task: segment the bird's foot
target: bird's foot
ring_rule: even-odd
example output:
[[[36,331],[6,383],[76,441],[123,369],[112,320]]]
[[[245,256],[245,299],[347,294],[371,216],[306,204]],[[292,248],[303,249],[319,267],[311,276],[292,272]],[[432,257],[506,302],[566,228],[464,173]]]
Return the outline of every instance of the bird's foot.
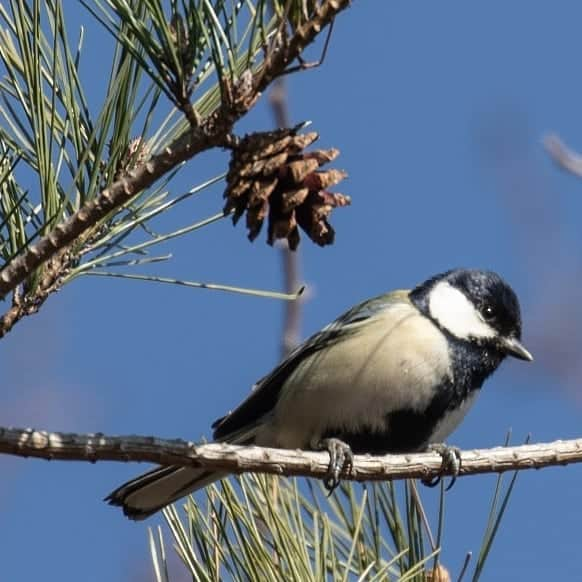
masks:
[[[448,472],[452,473],[452,478],[450,483],[445,490],[447,491],[451,489],[455,482],[459,473],[461,466],[461,456],[460,449],[457,447],[447,445],[443,443],[439,443],[435,444],[430,444],[426,450],[438,453],[442,457],[441,472]],[[437,477],[424,479],[422,481],[423,484],[430,487],[434,487],[438,485],[442,479],[442,475],[438,475]]]
[[[328,469],[328,473],[323,482],[330,495],[337,487],[340,483],[340,476],[342,472],[349,474],[353,466],[353,454],[349,445],[342,441],[336,438],[325,438],[319,442],[317,448],[320,450],[326,450],[330,456],[330,461]]]

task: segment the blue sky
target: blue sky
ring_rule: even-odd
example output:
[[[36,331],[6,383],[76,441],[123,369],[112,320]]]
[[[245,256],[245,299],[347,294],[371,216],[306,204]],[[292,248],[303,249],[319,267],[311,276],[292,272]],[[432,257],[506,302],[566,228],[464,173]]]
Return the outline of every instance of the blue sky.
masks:
[[[352,196],[353,207],[335,211],[336,245],[321,250],[304,240],[301,246],[302,273],[309,290],[303,313],[303,336],[313,332],[359,300],[390,289],[410,286],[455,265],[496,269],[513,285],[522,300],[525,342],[537,358],[532,365],[508,361],[485,387],[475,407],[450,441],[465,448],[499,445],[510,427],[517,443],[531,433],[533,442],[580,436],[581,419],[579,305],[582,208],[582,182],[552,166],[540,141],[551,130],[582,151],[581,3],[573,1],[549,3],[491,1],[486,4],[357,1],[337,21],[327,61],[321,68],[288,79],[292,121],[312,120],[322,147],[339,147],[342,156],[334,163],[350,173],[338,189]],[[210,423],[244,397],[252,383],[277,363],[282,305],[275,301],[129,281],[86,278],[50,298],[39,314],[22,322],[3,340],[2,365],[5,380],[0,395],[0,425],[27,426],[52,430],[147,434],[195,439],[210,435]],[[115,486],[146,468],[137,465],[52,463],[6,457],[1,459],[2,570],[4,579],[129,580],[151,576],[145,526],[160,522],[130,523],[100,500]],[[575,466],[522,473],[483,580],[566,579],[578,571],[581,468]],[[261,239],[249,245],[243,229],[224,220],[171,246],[175,259],[156,268],[156,273],[188,279],[270,289],[281,288],[280,254]],[[444,563],[457,573],[467,550],[478,550],[494,476],[461,478],[448,497]],[[70,29],[87,24],[87,82],[97,95],[101,92],[108,38],[77,8]],[[219,152],[192,161],[175,184],[176,194],[222,171],[226,157]],[[214,213],[222,206],[221,184],[189,203],[175,219],[181,225]],[[265,98],[236,130],[268,129],[273,124]],[[427,502],[438,493],[426,491]]]

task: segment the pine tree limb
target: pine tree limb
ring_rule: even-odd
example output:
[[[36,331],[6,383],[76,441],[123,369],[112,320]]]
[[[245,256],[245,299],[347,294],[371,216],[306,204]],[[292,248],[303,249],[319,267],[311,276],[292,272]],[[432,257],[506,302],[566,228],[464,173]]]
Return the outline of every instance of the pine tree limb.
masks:
[[[111,212],[129,202],[136,194],[152,185],[160,177],[201,152],[214,147],[227,145],[232,125],[251,109],[262,92],[272,80],[284,74],[287,68],[317,36],[321,30],[331,23],[337,14],[349,6],[351,0],[326,0],[319,5],[313,17],[297,29],[289,39],[278,41],[271,52],[267,54],[263,65],[253,76],[253,80],[248,84],[251,88],[247,94],[238,96],[232,101],[227,101],[213,114],[204,119],[162,152],[129,172],[84,205],[64,222],[55,226],[51,231],[13,260],[0,271],[0,299],[16,288],[38,268],[60,250],[64,249]]]
[[[32,457],[50,460],[85,461],[150,462],[165,465],[193,466],[233,473],[254,472],[288,476],[326,477],[329,459],[328,453],[211,443],[198,445],[180,439],[170,440],[155,437],[133,436],[108,436],[100,433],[94,434],[62,433],[0,427],[0,453],[23,457]],[[541,468],[582,462],[582,438],[572,440],[475,450],[462,451],[461,476],[466,475]],[[437,477],[441,472],[441,457],[435,453],[417,453],[405,455],[389,455],[377,457],[356,454],[352,473],[346,479],[358,481]]]

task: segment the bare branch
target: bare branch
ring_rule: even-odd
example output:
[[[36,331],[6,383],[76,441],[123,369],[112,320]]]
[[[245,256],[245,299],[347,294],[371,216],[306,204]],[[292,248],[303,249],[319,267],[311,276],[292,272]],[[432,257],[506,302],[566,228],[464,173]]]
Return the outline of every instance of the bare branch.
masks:
[[[571,150],[564,144],[558,136],[554,134],[550,134],[544,138],[543,142],[546,150],[554,162],[563,169],[573,174],[578,177],[582,177],[582,155]]]
[[[295,301],[284,305],[284,321],[281,348],[281,355],[283,359],[300,343],[301,311],[301,302]],[[288,106],[287,94],[283,78],[278,78],[273,84],[269,99],[275,120],[276,129],[290,127],[291,123]],[[299,249],[292,251],[287,243],[281,245],[281,255],[283,270],[285,293],[289,289],[298,289],[300,285],[300,267],[299,260],[300,256]]]
[[[0,300],[14,289],[57,252],[65,248],[114,210],[125,204],[141,191],[149,187],[159,178],[193,156],[212,147],[227,145],[230,132],[234,123],[250,110],[269,83],[285,72],[286,67],[300,55],[305,47],[311,43],[322,29],[331,23],[337,14],[349,6],[352,0],[326,0],[317,8],[313,17],[297,29],[291,38],[268,59],[254,76],[250,93],[234,103],[225,103],[213,114],[203,120],[199,125],[179,138],[164,151],[132,170],[83,206],[74,214],[4,267],[0,273]]]
[[[289,476],[302,476],[320,478],[327,476],[329,458],[328,453],[221,444],[196,444],[182,440],[166,440],[155,437],[133,436],[114,437],[101,434],[52,433],[30,429],[0,428],[0,453],[51,460],[86,461],[150,462],[167,465],[193,466],[233,473],[255,472]],[[508,447],[463,451],[460,475],[513,471],[582,462],[582,439]],[[346,479],[358,481],[435,477],[441,473],[441,457],[435,453],[416,453],[407,455],[389,455],[378,457],[356,454],[352,472]]]

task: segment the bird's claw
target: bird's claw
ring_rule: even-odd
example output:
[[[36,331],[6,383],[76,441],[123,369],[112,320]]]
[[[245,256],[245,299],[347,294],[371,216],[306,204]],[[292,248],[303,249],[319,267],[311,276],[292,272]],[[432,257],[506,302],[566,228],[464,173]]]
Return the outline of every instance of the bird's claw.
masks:
[[[443,472],[449,472],[453,475],[450,484],[446,487],[445,491],[450,490],[455,483],[461,467],[461,456],[460,449],[457,447],[447,445],[443,443],[429,445],[428,450],[437,453],[441,456],[442,460],[440,471]],[[427,478],[422,480],[423,484],[430,487],[434,487],[438,485],[442,479],[442,475],[439,475],[434,478]]]
[[[349,474],[353,466],[353,454],[349,445],[336,438],[328,438],[321,440],[318,444],[319,450],[326,450],[330,456],[330,460],[327,475],[323,481],[325,487],[328,491],[330,495],[337,487],[340,483],[340,476],[343,472]]]

